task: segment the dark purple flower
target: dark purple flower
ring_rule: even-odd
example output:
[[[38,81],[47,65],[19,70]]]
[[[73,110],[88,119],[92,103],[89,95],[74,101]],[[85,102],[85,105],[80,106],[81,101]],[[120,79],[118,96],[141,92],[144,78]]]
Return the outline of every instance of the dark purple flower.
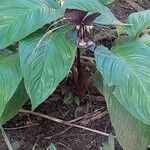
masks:
[[[66,9],[65,14],[65,18],[70,21],[74,26],[75,24],[75,28],[78,32],[78,39],[77,43],[79,48],[91,48],[95,47],[95,43],[91,40],[90,39],[90,29],[94,28],[93,27],[93,23],[96,18],[100,16],[100,13],[95,13],[88,15],[88,12],[79,10],[77,9]]]

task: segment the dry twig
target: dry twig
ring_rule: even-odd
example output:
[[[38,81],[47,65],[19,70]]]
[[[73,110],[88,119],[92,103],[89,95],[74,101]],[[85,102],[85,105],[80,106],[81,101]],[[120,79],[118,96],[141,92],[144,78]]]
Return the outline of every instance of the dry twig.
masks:
[[[109,113],[106,111],[104,111],[102,112],[99,111],[95,113],[88,119],[81,121],[81,124],[85,124],[84,125],[88,124],[92,121],[94,121],[98,119],[100,119]]]
[[[136,11],[143,11],[144,9],[135,2],[132,0],[126,0],[134,9]]]
[[[60,145],[61,145],[69,150],[73,150],[71,148],[60,142],[57,143]]]
[[[57,137],[64,134],[71,129],[73,128],[69,126],[69,127],[58,133],[48,137],[45,138],[48,139],[53,139],[51,138]]]
[[[36,112],[32,112],[28,110],[20,110],[19,112],[23,113],[27,113],[32,115],[39,116],[46,119],[56,122],[62,124],[72,127],[83,129],[88,131],[92,132],[105,136],[109,137],[109,134],[104,132],[99,131],[94,129],[92,129],[79,125],[74,124],[67,121],[62,120],[54,117],[43,114]]]
[[[101,112],[97,110],[97,112],[96,110],[93,114],[89,113],[85,115],[69,121],[67,122],[71,123],[80,121],[81,124],[87,124],[91,121],[93,121],[97,119],[99,119],[108,114],[108,113],[109,112],[105,111],[101,113]],[[61,135],[64,134],[69,130],[73,128],[74,127],[70,127],[69,125],[69,127],[65,129],[59,133],[56,134],[49,137],[46,137],[46,139],[50,139]],[[86,123],[85,121],[86,119]],[[89,118],[91,119],[88,119]],[[84,121],[81,121],[82,120]]]

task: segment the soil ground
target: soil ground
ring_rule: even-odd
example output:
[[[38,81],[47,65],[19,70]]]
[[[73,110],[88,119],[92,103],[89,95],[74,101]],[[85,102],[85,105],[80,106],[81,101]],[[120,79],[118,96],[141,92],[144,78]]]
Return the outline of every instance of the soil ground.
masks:
[[[96,133],[77,128],[68,128],[68,126],[35,116],[23,113],[19,113],[17,116],[4,125],[5,130],[10,141],[14,149],[15,150],[32,150],[35,144],[35,150],[46,150],[50,143],[54,143],[58,150],[98,150],[102,143],[107,141],[107,137]],[[95,129],[107,133],[114,133],[108,113],[102,116],[101,116],[106,110],[106,106],[105,102],[101,96],[95,92],[93,92],[97,94],[94,95],[95,101],[89,102],[91,101],[82,101],[80,106],[74,105],[76,104],[66,105],[63,104],[63,98],[59,94],[59,89],[46,101],[36,109],[36,111],[53,117],[58,118],[69,121],[82,116],[86,115],[87,117],[73,123],[85,126],[91,129]],[[116,16],[116,17],[124,22],[129,14],[136,11],[124,0],[118,0],[109,6],[112,11]],[[135,0],[139,5],[145,9],[150,9],[150,0]],[[2,136],[0,134],[0,150],[6,150],[8,149]],[[116,150],[121,150],[121,148],[116,141]],[[23,107],[29,109],[29,105],[28,103]],[[89,113],[91,114],[89,116],[86,114]]]

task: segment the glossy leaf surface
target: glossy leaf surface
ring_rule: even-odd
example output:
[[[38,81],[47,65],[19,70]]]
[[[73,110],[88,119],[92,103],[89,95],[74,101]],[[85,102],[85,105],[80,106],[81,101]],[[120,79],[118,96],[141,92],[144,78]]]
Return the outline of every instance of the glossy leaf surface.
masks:
[[[39,40],[41,40],[41,34],[34,34],[31,36],[21,41],[20,44],[19,48],[21,61],[21,66],[24,78],[26,89],[29,96],[32,102],[32,108],[34,109],[53,93],[56,88],[58,85],[65,77],[68,74],[71,67],[74,61],[76,53],[76,43],[67,37],[68,31],[70,31],[70,27],[68,26],[63,26],[63,27],[53,32],[52,32],[42,40],[40,44],[39,45]]]
[[[132,42],[116,47],[114,47],[111,52],[107,48],[103,47],[99,47],[96,49],[95,56],[98,70],[101,72],[104,79],[108,85],[109,86],[115,85],[116,87],[115,91],[113,93],[114,95],[122,105],[125,108],[134,116],[139,120],[147,124],[150,124],[150,79],[150,47],[139,42]]]
[[[0,0],[0,49],[3,49],[13,43],[19,41],[19,40],[24,38],[35,31],[40,28],[44,25],[59,18],[61,15],[58,10],[55,9],[59,7],[59,5],[53,0]]]

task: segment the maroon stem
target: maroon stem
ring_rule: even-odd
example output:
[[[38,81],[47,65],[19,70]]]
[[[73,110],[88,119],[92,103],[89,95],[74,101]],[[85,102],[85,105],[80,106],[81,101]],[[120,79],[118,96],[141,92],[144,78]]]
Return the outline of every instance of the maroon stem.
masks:
[[[82,72],[81,63],[80,53],[80,49],[78,47],[77,50],[77,64],[78,78],[78,82],[79,82],[82,76]]]

